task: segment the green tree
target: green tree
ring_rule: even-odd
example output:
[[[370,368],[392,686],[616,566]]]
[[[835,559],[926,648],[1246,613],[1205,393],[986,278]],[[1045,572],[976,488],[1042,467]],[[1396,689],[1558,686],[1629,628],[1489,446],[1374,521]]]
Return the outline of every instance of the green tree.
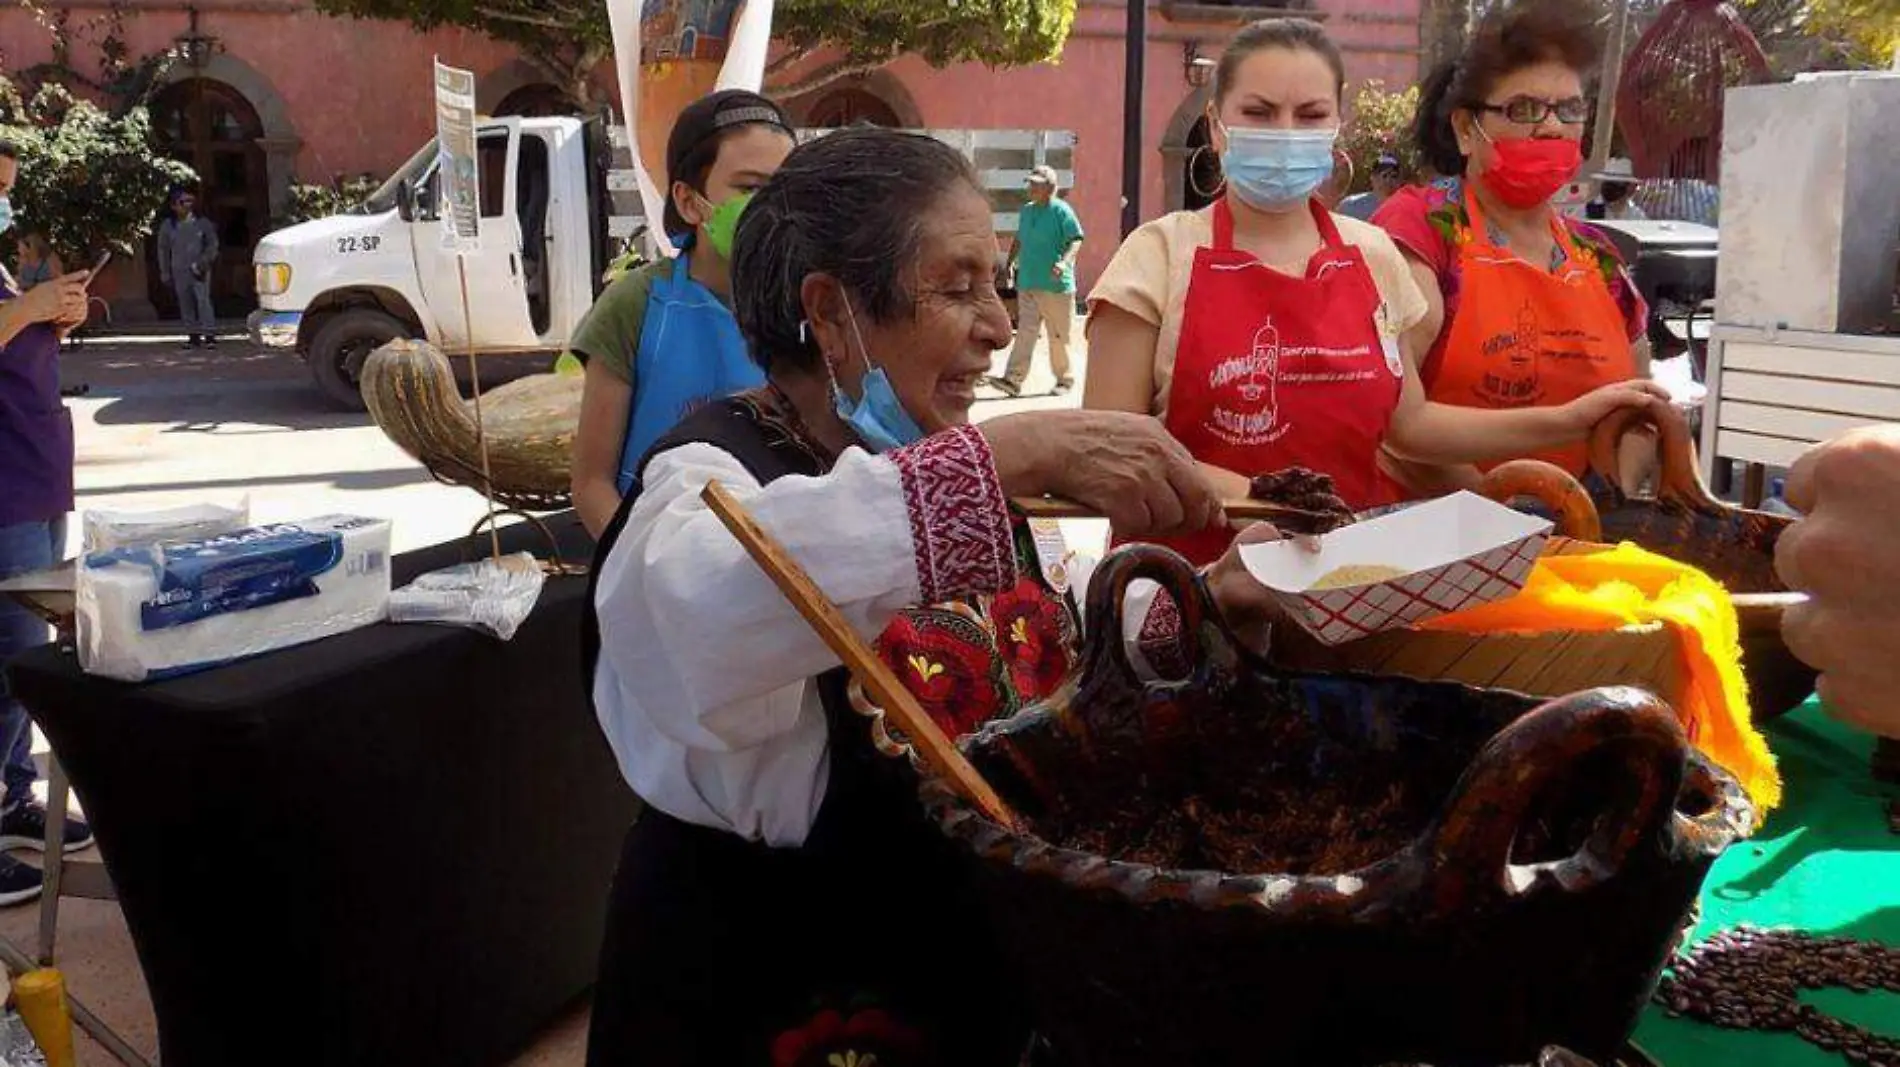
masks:
[[[1900,37],[1900,0],[1741,0],[1736,6],[1780,73],[1788,76],[1805,70],[1888,66]]]
[[[969,60],[1004,66],[1051,60],[1059,55],[1074,18],[1076,0],[779,0],[775,7],[774,33],[789,48],[771,64],[769,90],[783,97],[811,91],[840,78],[873,69],[911,51],[937,66]],[[331,14],[401,21],[423,30],[449,25],[472,29],[512,45],[578,104],[598,104],[592,75],[613,50],[605,0],[317,0],[317,9]],[[786,77],[812,55],[827,49],[839,49],[841,57],[791,82]]]
[[[67,264],[86,264],[107,248],[122,256],[133,256],[149,235],[171,189],[197,181],[190,166],[159,156],[154,149],[148,113],[141,105],[113,115],[89,102],[76,99],[58,83],[43,84],[28,100],[11,81],[0,75],[0,137],[14,142],[20,153],[20,174],[12,198],[23,225],[43,234]]]
[[[1785,77],[1811,70],[1887,67],[1900,43],[1900,0],[1729,0],[1762,47],[1776,75]],[[1634,18],[1629,43],[1633,46],[1642,30],[1652,22],[1668,0],[1630,0]]]
[[[1364,84],[1353,101],[1349,120],[1342,135],[1341,144],[1354,163],[1355,191],[1369,188],[1372,169],[1380,155],[1395,155],[1408,177],[1420,174],[1419,162],[1411,131],[1419,100],[1419,91],[1417,85],[1396,93],[1388,91],[1382,81],[1374,79]]]

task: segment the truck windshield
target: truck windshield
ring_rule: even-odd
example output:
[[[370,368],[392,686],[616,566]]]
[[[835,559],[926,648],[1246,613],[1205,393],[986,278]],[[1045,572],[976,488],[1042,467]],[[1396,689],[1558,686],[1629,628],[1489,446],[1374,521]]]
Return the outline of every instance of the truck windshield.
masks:
[[[378,214],[395,210],[397,206],[397,190],[404,179],[419,181],[422,175],[434,165],[437,152],[436,141],[432,139],[426,143],[405,163],[399,168],[365,201],[363,208],[367,213]]]

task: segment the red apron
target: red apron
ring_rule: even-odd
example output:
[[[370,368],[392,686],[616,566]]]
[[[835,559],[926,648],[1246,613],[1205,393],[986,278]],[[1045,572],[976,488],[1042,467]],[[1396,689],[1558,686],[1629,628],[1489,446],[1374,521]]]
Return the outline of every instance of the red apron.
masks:
[[[1250,477],[1298,466],[1333,476],[1340,496],[1357,511],[1397,501],[1396,487],[1381,473],[1375,458],[1401,395],[1402,369],[1395,340],[1387,345],[1377,323],[1382,298],[1360,251],[1344,243],[1329,213],[1315,201],[1311,206],[1324,243],[1301,278],[1283,274],[1233,246],[1233,218],[1224,197],[1214,206],[1212,247],[1198,248],[1187,294],[1164,425],[1199,460]],[[1217,559],[1233,540],[1232,530],[1217,530],[1163,542],[1199,566]]]

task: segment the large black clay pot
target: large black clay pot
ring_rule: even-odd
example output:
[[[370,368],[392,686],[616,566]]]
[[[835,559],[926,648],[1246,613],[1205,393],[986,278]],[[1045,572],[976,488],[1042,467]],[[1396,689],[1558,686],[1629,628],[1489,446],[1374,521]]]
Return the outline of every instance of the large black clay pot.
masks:
[[[968,859],[1033,996],[1039,1024],[1069,1067],[1435,1064],[1442,1066],[1535,1062],[1542,1048],[1557,1044],[1597,1061],[1614,1063],[1684,926],[1711,862],[1754,821],[1742,788],[1688,746],[1670,708],[1640,690],[1603,689],[1541,706],[1531,698],[1452,685],[1352,676],[1278,675],[1238,648],[1217,620],[1193,571],[1171,551],[1135,545],[1109,558],[1091,587],[1090,640],[1077,687],[963,742],[966,753],[1030,825],[1017,833],[991,822],[934,780],[923,785],[928,812]],[[1146,804],[1156,820],[1177,817],[1179,799],[1237,774],[1313,783],[1320,793],[1344,781],[1375,795],[1388,784],[1430,799],[1413,821],[1371,828],[1397,842],[1390,852],[1350,871],[1310,875],[1271,870],[1169,869],[1057,846],[1037,834]],[[1192,674],[1180,683],[1143,683],[1129,665],[1121,642],[1123,592],[1139,576],[1157,580],[1181,606]],[[1267,723],[1298,726],[1309,738],[1236,768],[1234,740]]]

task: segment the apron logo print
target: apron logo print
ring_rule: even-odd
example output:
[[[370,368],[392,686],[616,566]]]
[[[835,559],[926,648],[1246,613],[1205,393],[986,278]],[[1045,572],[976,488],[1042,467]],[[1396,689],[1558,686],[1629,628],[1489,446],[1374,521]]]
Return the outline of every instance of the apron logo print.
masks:
[[[1275,406],[1282,353],[1279,333],[1270,317],[1255,334],[1251,349],[1247,354],[1222,360],[1209,375],[1209,388],[1217,390],[1235,387],[1240,398],[1251,404],[1258,403],[1264,398],[1269,409]]]
[[[1543,352],[1544,333],[1534,305],[1528,301],[1519,309],[1513,331],[1494,335],[1482,345],[1483,353],[1491,368],[1484,373],[1476,389],[1481,398],[1505,405],[1523,405],[1541,397],[1540,368]]]
[[[1232,443],[1262,443],[1276,439],[1290,430],[1290,425],[1281,425],[1278,415],[1278,391],[1282,376],[1284,352],[1280,333],[1270,316],[1256,332],[1248,353],[1221,360],[1209,375],[1209,392],[1232,396],[1251,410],[1237,410],[1217,401],[1209,416],[1208,429],[1222,439]]]

